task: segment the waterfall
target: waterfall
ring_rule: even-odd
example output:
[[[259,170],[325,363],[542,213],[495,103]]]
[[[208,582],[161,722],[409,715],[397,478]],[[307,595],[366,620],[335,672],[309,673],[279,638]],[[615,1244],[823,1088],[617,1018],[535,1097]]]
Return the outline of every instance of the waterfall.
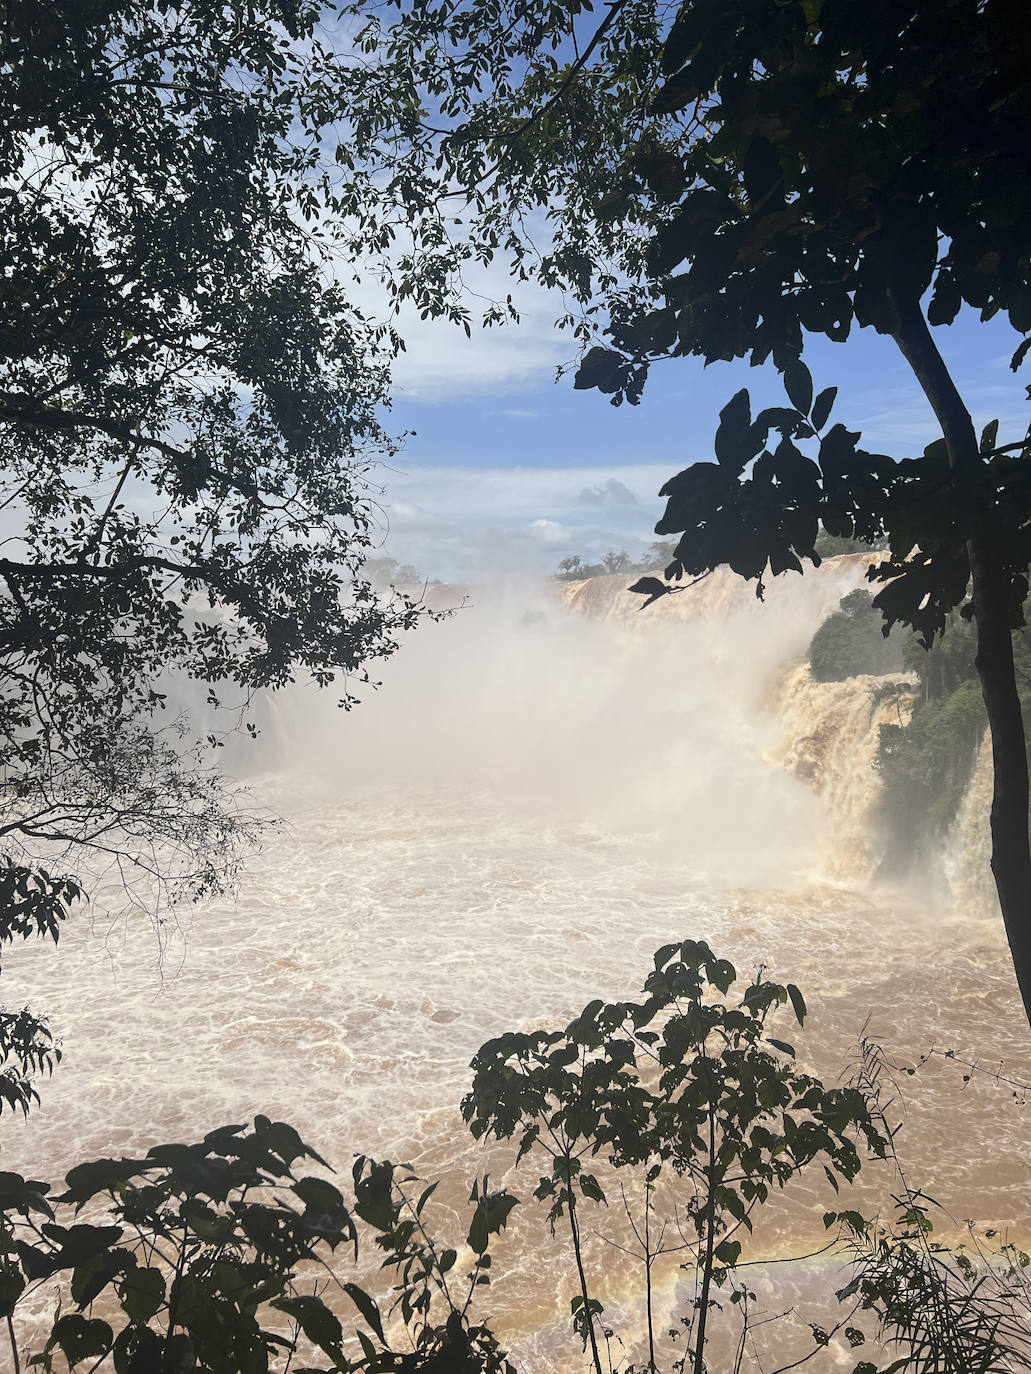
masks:
[[[914,680],[910,674],[853,677],[840,682],[815,682],[804,657],[811,636],[845,593],[862,584],[870,556],[850,555],[826,561],[802,579],[782,577],[769,586],[766,605],[756,602],[753,586],[723,568],[696,585],[669,595],[642,611],[642,597],[627,592],[627,575],[595,578],[563,587],[564,603],[577,614],[643,636],[660,625],[664,636],[704,624],[709,658],[729,657],[751,685],[753,700],[745,707],[767,715],[776,736],[762,752],[763,762],[802,782],[820,798],[828,830],[825,877],[862,881],[873,875],[880,857],[872,825],[879,793],[879,779],[874,766],[881,724],[904,721],[907,703],[888,700],[877,690],[890,681]]]
[[[813,788],[826,806],[833,837],[830,876],[849,879],[867,879],[875,873],[879,857],[873,823],[881,786],[875,764],[881,724],[904,723],[906,707],[902,702],[879,699],[878,689],[900,677],[854,676],[840,682],[814,682],[806,664],[787,672],[774,704],[786,731],[781,747],[770,759]]]
[[[975,916],[996,916],[999,911],[997,894],[990,869],[991,846],[990,819],[993,785],[991,730],[986,730],[978,752],[976,764],[955,821],[946,839],[942,859],[955,908]]]
[[[705,672],[712,674],[720,661],[734,663],[753,691],[739,700],[737,709],[765,714],[776,726],[776,736],[762,751],[763,762],[806,785],[820,800],[827,832],[822,875],[839,881],[864,882],[877,874],[884,843],[876,828],[881,781],[875,766],[881,725],[906,724],[911,706],[905,695],[885,692],[889,683],[916,682],[915,674],[862,675],[835,682],[814,682],[804,656],[810,636],[846,593],[861,584],[871,556],[851,555],[828,560],[801,579],[783,576],[769,586],[766,606],[756,603],[753,586],[724,569],[641,610],[643,598],[626,590],[631,578],[623,574],[566,584],[559,590],[563,603],[577,615],[630,636],[640,647],[659,631],[664,640],[704,628]],[[990,737],[986,736],[956,819],[938,857],[938,872],[924,875],[932,885],[941,884],[956,908],[978,915],[995,915],[997,900],[989,866],[990,852],[989,816],[992,786]],[[740,691],[741,683],[725,683],[718,690]]]

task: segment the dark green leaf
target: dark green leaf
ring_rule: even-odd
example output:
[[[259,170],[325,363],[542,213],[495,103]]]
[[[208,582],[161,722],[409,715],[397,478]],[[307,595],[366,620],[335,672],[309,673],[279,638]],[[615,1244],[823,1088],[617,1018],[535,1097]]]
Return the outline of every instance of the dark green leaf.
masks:
[[[802,415],[808,416],[813,402],[813,384],[811,375],[805,363],[799,359],[786,368],[784,374],[785,389],[792,404]]]
[[[385,1344],[381,1318],[376,1304],[372,1298],[356,1285],[352,1283],[345,1283],[344,1288],[381,1342]]]
[[[311,1295],[299,1295],[280,1298],[271,1302],[270,1306],[283,1312],[295,1320],[306,1338],[329,1355],[334,1356],[341,1350],[342,1328],[336,1316],[318,1297]],[[352,1284],[344,1286],[368,1320],[368,1313],[355,1297],[355,1293],[360,1293],[362,1298],[375,1314],[375,1323],[371,1323],[382,1341],[382,1334],[378,1314],[368,1297]]]
[[[590,349],[581,362],[575,374],[574,389],[589,389],[596,388],[606,393],[610,394],[618,389],[624,375],[625,361],[621,355],[612,350],[596,346]]]
[[[594,1175],[582,1173],[579,1177],[579,1184],[583,1195],[597,1202],[605,1203],[606,1199],[603,1190]]]
[[[145,1324],[162,1307],[165,1297],[165,1278],[158,1268],[136,1268],[127,1273],[119,1288],[119,1294],[124,1309],[134,1323]]]
[[[416,1214],[420,1216],[427,1201],[432,1195],[439,1185],[439,1180],[426,1187],[422,1193],[416,1205]]]
[[[807,1011],[806,1005],[803,997],[799,989],[794,984],[787,984],[787,992],[797,1019],[799,1026],[804,1026],[804,1022]]]
[[[96,1319],[90,1320],[77,1313],[61,1316],[54,1325],[47,1347],[59,1346],[71,1367],[88,1358],[95,1358],[104,1354],[110,1349],[113,1342],[113,1331],[106,1322]]]
[[[481,1254],[488,1248],[489,1236],[484,1206],[481,1200],[473,1215],[468,1234],[467,1242],[472,1250],[477,1254]]]
[[[838,390],[836,385],[825,389],[818,394],[813,404],[810,417],[814,430],[822,430],[831,412]]]
[[[128,1325],[119,1332],[114,1344],[113,1355],[115,1374],[152,1374],[161,1369],[164,1346],[158,1333],[146,1326]]]
[[[656,577],[645,577],[638,580],[627,589],[629,592],[645,596],[646,598],[640,609],[643,609],[671,591],[671,587]]]
[[[709,980],[718,990],[725,994],[728,992],[736,977],[736,968],[728,960],[720,959],[706,963],[706,973]]]
[[[738,473],[762,447],[762,439],[753,432],[751,424],[749,391],[742,389],[732,397],[720,412],[720,424],[716,433],[714,446],[717,459],[722,466]]]

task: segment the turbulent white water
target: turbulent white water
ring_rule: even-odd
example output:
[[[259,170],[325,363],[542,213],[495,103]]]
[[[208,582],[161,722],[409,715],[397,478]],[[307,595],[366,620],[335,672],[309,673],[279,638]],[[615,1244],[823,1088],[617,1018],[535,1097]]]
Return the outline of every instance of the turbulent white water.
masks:
[[[421,629],[383,670],[384,686],[351,715],[301,690],[277,702],[254,792],[287,821],[249,861],[237,904],[185,915],[159,969],[151,927],[142,913],[105,931],[102,917],[75,922],[59,948],[16,949],[5,962],[4,1002],[45,1010],[64,1039],[65,1061],[26,1123],[4,1117],[4,1166],[55,1180],[76,1160],[133,1151],[263,1113],[286,1119],[344,1170],[355,1150],[412,1159],[423,1173],[469,1179],[484,1163],[456,1119],[470,1057],[485,1038],[508,1029],[565,1020],[591,997],[633,994],[661,942],[701,937],[745,971],[761,962],[803,987],[813,1013],[799,1049],[826,1075],[842,1071],[865,1019],[895,1054],[913,1059],[935,1043],[1028,1075],[1027,1042],[996,915],[990,909],[867,887],[877,722],[868,681],[810,684],[801,659],[815,626],[862,574],[854,560],[838,560],[815,577],[778,581],[763,607],[736,580],[714,578],[641,614],[618,577],[564,589],[482,592],[448,622]],[[913,1176],[960,1217],[1027,1229],[1025,1118],[1005,1090],[936,1062],[906,1086],[908,1119],[900,1140]],[[544,1349],[553,1368],[580,1367],[553,1298],[570,1288],[564,1269],[540,1288],[540,1215],[524,1207],[505,1253],[508,1278],[491,1290],[497,1324],[531,1369]],[[818,1238],[826,1199],[815,1195],[778,1223],[773,1249]],[[956,846],[976,845],[984,778],[977,774]],[[508,1182],[527,1197],[537,1181],[532,1169]],[[605,1280],[618,1307],[618,1265]]]

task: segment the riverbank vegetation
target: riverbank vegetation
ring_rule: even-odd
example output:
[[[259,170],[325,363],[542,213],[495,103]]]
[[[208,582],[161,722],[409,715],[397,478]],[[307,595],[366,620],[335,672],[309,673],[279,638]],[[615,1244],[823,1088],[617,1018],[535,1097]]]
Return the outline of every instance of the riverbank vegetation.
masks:
[[[804,1036],[807,1008],[800,989],[771,981],[762,969],[747,981],[703,942],[687,940],[658,949],[639,1000],[590,1002],[565,1029],[506,1034],[480,1047],[462,1112],[474,1138],[497,1141],[491,1157],[507,1172],[521,1161],[540,1181],[525,1204],[540,1228],[568,1237],[568,1273],[548,1279],[571,1292],[563,1368],[585,1355],[594,1374],[702,1374],[716,1367],[732,1370],[787,1368],[854,1365],[853,1374],[965,1374],[1030,1367],[1028,1256],[1008,1241],[993,1252],[975,1240],[953,1252],[934,1239],[933,1204],[905,1180],[895,1153],[898,1073],[866,1039],[848,1081],[829,1086],[800,1067],[793,1042]],[[439,1181],[419,1179],[409,1166],[357,1156],[346,1187],[290,1126],[259,1116],[251,1128],[229,1124],[196,1143],[156,1146],[143,1158],[101,1159],[73,1167],[61,1192],[11,1173],[0,1175],[0,1302],[13,1368],[161,1374],[516,1374],[486,1315],[491,1285],[505,1273],[500,1237],[520,1198],[479,1178],[463,1211],[433,1202]],[[763,1227],[765,1205],[804,1174],[823,1180],[825,1245],[818,1250],[843,1270],[837,1291],[770,1322],[757,1295],[770,1244]],[[630,1260],[633,1275],[620,1322],[603,1304],[586,1233],[601,1226]],[[848,1187],[871,1161],[891,1165],[892,1213],[873,1220],[849,1204]],[[57,1290],[57,1307],[41,1321],[38,1297]],[[669,1272],[680,1275],[670,1307]]]
[[[675,544],[671,541],[654,541],[642,558],[635,562],[625,550],[610,550],[604,554],[600,562],[596,564],[586,563],[580,555],[571,555],[561,560],[553,577],[559,581],[578,581],[594,577],[628,573],[646,572],[665,569],[672,561],[675,553]]]

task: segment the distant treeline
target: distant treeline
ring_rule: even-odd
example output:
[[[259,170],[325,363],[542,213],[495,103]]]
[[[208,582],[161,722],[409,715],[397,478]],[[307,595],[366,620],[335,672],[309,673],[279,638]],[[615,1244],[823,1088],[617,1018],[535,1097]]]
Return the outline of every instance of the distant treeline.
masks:
[[[442,585],[438,578],[426,578],[413,565],[399,562],[390,556],[383,555],[379,557],[368,559],[364,564],[364,572],[372,584],[377,587],[400,586],[410,587],[422,584],[437,586]]]
[[[624,573],[651,572],[665,569],[673,560],[677,544],[676,540],[654,541],[640,561],[635,562],[625,550],[610,550],[603,555],[600,563],[586,563],[580,555],[573,555],[562,559],[552,577],[560,581],[578,581],[594,577]]]
[[[667,568],[674,560],[678,541],[670,539],[653,542],[640,560],[634,561],[624,549],[607,551],[598,563],[589,563],[580,555],[572,555],[561,560],[553,576],[558,581],[578,581],[593,577],[627,573],[653,572]],[[865,553],[885,546],[884,541],[866,543],[853,538],[833,536],[821,530],[814,549],[823,559],[847,554]]]

